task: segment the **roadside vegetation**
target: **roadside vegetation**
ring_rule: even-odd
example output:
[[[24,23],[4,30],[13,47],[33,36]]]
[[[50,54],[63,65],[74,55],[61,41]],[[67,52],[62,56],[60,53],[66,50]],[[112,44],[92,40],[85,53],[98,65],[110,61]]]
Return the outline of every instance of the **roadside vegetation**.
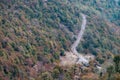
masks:
[[[26,80],[30,79],[37,80],[72,80],[77,77],[79,79],[86,80],[91,78],[91,80],[103,79],[107,80],[112,80],[114,79],[119,80],[120,72],[119,68],[120,62],[119,58],[120,48],[120,36],[119,38],[120,32],[120,8],[119,10],[120,5],[120,1],[116,2],[113,0],[57,0],[0,0],[0,80]],[[101,65],[108,61],[113,60],[112,66],[107,66],[108,68],[105,75],[103,76],[96,73],[96,69],[94,69],[94,64],[91,60],[91,66],[86,69],[77,68],[81,65],[73,65],[73,68],[59,66],[60,56],[65,56],[64,51],[70,51],[70,46],[76,39],[74,35],[80,30],[82,21],[81,13],[84,13],[87,17],[87,22],[86,33],[85,33],[82,41],[76,49],[82,54],[92,54],[96,56],[96,61]],[[80,75],[77,74],[80,73]]]

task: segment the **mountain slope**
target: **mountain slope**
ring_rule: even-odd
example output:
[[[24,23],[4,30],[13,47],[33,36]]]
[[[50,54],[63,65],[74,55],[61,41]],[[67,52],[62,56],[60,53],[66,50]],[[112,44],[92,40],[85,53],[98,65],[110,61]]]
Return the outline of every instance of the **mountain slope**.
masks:
[[[73,69],[69,68],[68,69],[59,66],[60,60],[60,56],[64,56],[64,52],[66,51],[70,51],[71,46],[72,44],[76,39],[75,35],[77,35],[77,34],[81,28],[82,20],[81,13],[85,13],[87,20],[86,33],[85,33],[81,42],[77,48],[78,52],[82,54],[92,54],[96,56],[96,60],[101,64],[105,64],[105,62],[109,60],[107,59],[112,59],[115,54],[119,54],[120,52],[120,36],[119,38],[120,32],[120,19],[119,21],[120,15],[120,1],[114,0],[92,0],[94,1],[88,0],[36,0],[30,1],[32,0],[0,0],[0,66],[0,79],[5,80],[18,80],[39,79],[45,80],[47,79],[52,80],[56,79],[67,80],[73,80],[74,76]],[[93,72],[96,75],[95,71],[90,70],[90,71],[93,76]]]

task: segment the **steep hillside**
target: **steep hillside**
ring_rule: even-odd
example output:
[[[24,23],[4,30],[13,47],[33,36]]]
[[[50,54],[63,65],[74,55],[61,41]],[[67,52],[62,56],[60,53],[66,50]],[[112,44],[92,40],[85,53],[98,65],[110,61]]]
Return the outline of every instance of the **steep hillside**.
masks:
[[[62,67],[59,66],[60,60],[60,56],[65,56],[64,51],[71,51],[71,47],[72,43],[76,40],[76,36],[81,28],[82,20],[81,13],[84,13],[86,15],[87,21],[86,31],[81,42],[77,48],[78,51],[82,54],[90,54],[95,55],[95,62],[99,63],[102,65],[106,64],[106,65],[102,67],[105,67],[110,64],[105,63],[108,61],[111,63],[114,56],[115,55],[120,53],[120,1],[118,0],[0,0],[0,80],[27,80],[31,79],[40,80],[74,80],[77,72],[77,74],[81,72],[81,73],[77,78],[85,79],[86,80],[86,76],[88,77],[87,79],[92,78],[91,76],[97,76],[93,78],[97,79],[96,80],[100,77],[96,72],[91,60],[90,68],[83,70],[78,70],[78,65],[73,66],[72,68]]]

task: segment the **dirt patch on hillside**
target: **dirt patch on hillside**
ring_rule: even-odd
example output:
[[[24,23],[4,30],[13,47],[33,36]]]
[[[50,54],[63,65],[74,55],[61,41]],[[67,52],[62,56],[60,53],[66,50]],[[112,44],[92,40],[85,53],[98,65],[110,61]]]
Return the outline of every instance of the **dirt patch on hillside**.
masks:
[[[63,66],[71,66],[75,64],[76,64],[78,57],[71,52],[65,52],[65,56],[60,57],[60,65]]]

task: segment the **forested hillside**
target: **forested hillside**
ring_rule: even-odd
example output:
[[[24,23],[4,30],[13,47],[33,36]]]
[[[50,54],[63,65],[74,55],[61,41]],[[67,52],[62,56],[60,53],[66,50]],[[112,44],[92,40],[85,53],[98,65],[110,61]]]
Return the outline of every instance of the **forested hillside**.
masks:
[[[0,80],[57,80],[74,80],[75,75],[78,75],[78,73],[82,73],[78,77],[78,79],[85,80],[99,80],[103,79],[107,80],[109,76],[109,80],[119,80],[120,72],[120,67],[115,67],[120,65],[120,56],[119,58],[120,52],[120,0],[0,0]],[[70,51],[70,47],[72,43],[76,40],[76,35],[81,28],[82,20],[81,13],[85,14],[87,18],[87,24],[86,31],[82,40],[77,49],[81,54],[91,54],[95,56],[95,62],[100,64],[102,67],[106,68],[110,65],[114,65],[109,67],[104,76],[97,73],[92,62],[88,68],[84,70],[78,70],[78,65],[73,65],[73,67],[69,68],[65,66],[65,67],[59,65],[61,56],[65,56],[65,51]],[[112,68],[115,71],[111,71]],[[114,74],[108,74],[113,73]]]

